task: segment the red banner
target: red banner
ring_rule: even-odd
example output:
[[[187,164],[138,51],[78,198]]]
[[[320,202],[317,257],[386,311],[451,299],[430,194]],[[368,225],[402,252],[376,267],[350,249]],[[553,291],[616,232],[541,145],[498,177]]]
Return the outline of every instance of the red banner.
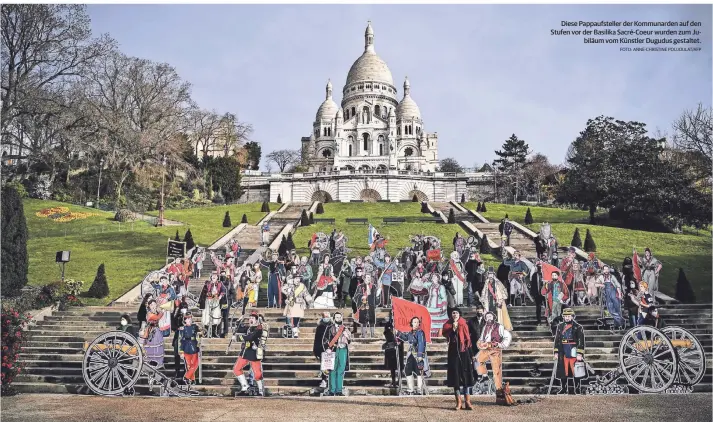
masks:
[[[420,327],[424,332],[427,343],[431,343],[431,317],[426,307],[403,299],[392,296],[393,323],[396,330],[403,332],[409,332],[411,329],[410,322],[413,317],[418,317],[421,322]]]
[[[634,278],[638,281],[641,281],[641,270],[639,266],[639,261],[638,252],[637,254],[635,250],[633,253],[632,261]]]
[[[543,277],[544,282],[545,281],[551,281],[552,279],[552,273],[556,271],[561,274],[561,273],[560,269],[553,265],[546,263],[543,262],[541,265]]]

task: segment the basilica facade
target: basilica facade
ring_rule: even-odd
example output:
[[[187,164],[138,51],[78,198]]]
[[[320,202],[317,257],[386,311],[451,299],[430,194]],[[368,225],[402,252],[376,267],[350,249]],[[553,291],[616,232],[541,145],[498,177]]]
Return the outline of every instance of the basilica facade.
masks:
[[[417,172],[435,172],[438,164],[438,138],[436,133],[429,133],[425,131],[419,107],[411,96],[411,87],[407,77],[403,84],[403,94],[400,100],[389,66],[375,53],[373,29],[369,21],[365,33],[365,52],[351,65],[342,93],[341,106],[334,101],[331,81],[327,81],[325,101],[318,108],[310,137],[302,137],[302,146],[308,157],[309,172],[331,172],[343,170],[358,170],[382,172],[389,170],[401,170]]]

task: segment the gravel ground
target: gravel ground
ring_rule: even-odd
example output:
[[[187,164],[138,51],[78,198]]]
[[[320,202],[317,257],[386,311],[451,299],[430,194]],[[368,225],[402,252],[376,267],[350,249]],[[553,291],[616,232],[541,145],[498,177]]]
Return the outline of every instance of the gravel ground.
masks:
[[[440,396],[399,398],[395,397],[311,398],[306,397],[244,398],[235,399],[225,398],[154,398],[150,397],[118,398],[71,395],[28,394],[11,397],[2,397],[2,421],[69,421],[74,422],[93,421],[149,421],[153,422],[166,421],[210,422],[247,420],[280,421],[338,420],[344,418],[350,422],[365,421],[440,421],[473,420],[505,422],[555,420],[571,422],[576,421],[667,421],[711,421],[711,393],[684,395],[655,395],[547,397],[538,402],[508,408],[494,405],[494,397],[472,399],[475,411],[454,411],[454,398]],[[524,400],[522,396],[514,396],[515,400]]]

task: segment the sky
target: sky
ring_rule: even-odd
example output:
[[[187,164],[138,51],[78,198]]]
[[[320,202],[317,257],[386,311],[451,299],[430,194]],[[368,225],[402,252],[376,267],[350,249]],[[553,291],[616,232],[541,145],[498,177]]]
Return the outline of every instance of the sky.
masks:
[[[327,79],[334,84],[334,99],[339,105],[348,70],[364,49],[364,33],[368,19],[373,21],[375,52],[388,64],[401,100],[404,77],[409,76],[412,97],[420,107],[426,133],[438,132],[440,160],[451,156],[466,168],[492,161],[505,140],[513,134],[526,141],[533,152],[543,153],[554,163],[563,163],[567,148],[590,119],[603,115],[646,123],[649,130],[671,132],[671,124],[684,110],[711,104],[713,67],[711,41],[712,5],[235,5],[88,5],[93,31],[114,37],[125,54],[171,64],[192,86],[192,96],[201,108],[233,113],[255,127],[251,138],[262,145],[263,157],[272,150],[300,148],[300,138],[310,135],[316,111],[324,99]],[[698,29],[702,51],[620,51],[620,47],[638,47],[634,44],[585,44],[581,36],[551,35],[550,29],[582,30],[586,28],[560,26],[562,21],[700,21]]]

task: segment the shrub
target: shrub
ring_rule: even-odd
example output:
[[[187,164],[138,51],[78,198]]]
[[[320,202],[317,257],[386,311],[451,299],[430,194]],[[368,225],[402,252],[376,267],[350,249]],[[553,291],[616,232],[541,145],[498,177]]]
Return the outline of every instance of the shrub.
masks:
[[[269,213],[270,211],[269,205],[268,202],[263,202],[261,208],[261,212],[265,212]]]
[[[463,194],[462,193],[461,200],[460,202],[463,203],[467,202],[465,200],[465,195]]]
[[[51,184],[48,176],[43,174],[32,178],[30,181],[29,197],[33,198],[45,200],[50,199],[51,195]]]
[[[582,247],[582,242],[578,228],[576,228],[574,232],[573,237],[570,245],[581,249]]]
[[[176,234],[174,238],[175,241],[180,241],[180,238],[178,230],[177,229]]]
[[[109,288],[105,273],[105,267],[103,262],[98,268],[96,276],[90,288],[87,293],[89,297],[96,298],[103,298],[109,295]]]
[[[231,219],[229,213],[229,211],[226,211],[223,222],[223,227],[230,228],[228,227],[232,227]]]
[[[323,214],[324,212],[324,210],[322,202],[319,202],[316,208],[316,213],[319,214]]]
[[[281,196],[282,195],[278,194],[277,201],[278,204],[282,204],[282,201]]]
[[[246,214],[243,214],[241,221],[241,223],[246,223],[247,225],[248,221],[247,216]]]
[[[29,261],[27,249],[28,230],[22,201],[17,191],[11,186],[6,185],[2,192],[1,241],[1,252],[0,287],[4,296],[14,296],[20,293],[21,289],[27,284],[28,280],[27,276]]]
[[[509,215],[506,213],[504,218],[507,219],[509,219]]]
[[[477,204],[476,212],[481,212],[482,210],[482,205],[480,201]]]
[[[219,189],[212,199],[212,202],[216,204],[223,204],[225,203],[225,199],[224,199],[220,189]]]
[[[303,209],[301,214],[300,221],[301,226],[308,226],[309,224],[309,219],[307,213],[305,209]]]
[[[134,221],[136,218],[135,214],[131,211],[127,209],[122,209],[118,211],[117,211],[115,215],[114,220],[120,222],[127,222]]]
[[[314,213],[310,213],[309,218],[309,224],[312,225],[314,224]]]
[[[487,212],[486,203],[484,202],[482,203],[481,212]]]
[[[526,213],[526,215],[524,221],[525,224],[533,224],[533,218],[529,207],[528,206]]]
[[[296,249],[291,232],[289,232],[287,238],[287,247],[289,251]]]
[[[200,201],[201,199],[201,197],[200,190],[196,188],[192,190],[193,194],[192,199],[194,201]]]
[[[696,299],[695,294],[682,268],[679,268],[679,274],[677,279],[676,286],[675,298],[683,303],[696,303]]]
[[[79,296],[82,291],[83,286],[84,282],[80,280],[66,279],[64,285],[63,291],[68,295],[75,296]]]
[[[412,202],[418,202],[418,198],[416,194],[414,194],[412,198]]]
[[[428,202],[422,202],[421,205],[421,213],[430,213],[427,203]]]
[[[487,234],[484,234],[480,245],[480,253],[483,254],[487,254],[492,253],[492,250],[489,244]]]
[[[61,281],[56,281],[43,286],[36,298],[35,307],[39,308],[43,308],[52,305],[56,302],[61,299],[63,287]]]
[[[26,188],[25,187],[20,181],[16,180],[14,181],[7,182],[5,186],[14,188],[18,195],[23,199],[28,197],[28,193]]]
[[[2,349],[0,353],[2,363],[0,368],[2,389],[1,391],[2,395],[12,394],[11,385],[16,376],[20,374],[25,364],[19,360],[20,354],[28,340],[28,333],[25,329],[30,319],[30,315],[12,307],[8,307],[2,309],[1,320],[1,340]]]
[[[584,248],[585,252],[596,252],[596,245],[592,236],[591,233],[590,229],[587,229],[586,235],[584,243]]]
[[[287,240],[284,234],[278,248],[278,254],[280,257],[288,255],[287,254]]]
[[[448,217],[448,224],[454,224],[456,223],[455,216],[453,208],[451,208]]]
[[[195,247],[195,245],[190,228],[186,231],[183,241],[186,242],[186,249],[187,251]]]

